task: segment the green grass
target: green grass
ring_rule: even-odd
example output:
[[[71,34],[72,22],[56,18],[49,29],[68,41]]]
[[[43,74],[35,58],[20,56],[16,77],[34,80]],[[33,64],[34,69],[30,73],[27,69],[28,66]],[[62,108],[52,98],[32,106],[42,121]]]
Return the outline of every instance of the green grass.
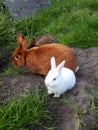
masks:
[[[0,3],[0,52],[4,52],[0,54],[0,55],[4,60],[5,58],[3,56],[6,54],[7,50],[12,52],[13,48],[15,49],[17,45],[16,41],[16,37],[17,33],[22,33],[24,37],[25,36],[28,35],[29,37],[29,43],[33,37],[38,35],[42,35],[47,33],[53,35],[54,37],[59,43],[67,45],[71,47],[86,48],[92,47],[94,46],[98,46],[98,0],[51,0],[52,4],[48,9],[44,10],[38,14],[34,16],[26,18],[19,20],[13,20],[11,16],[8,13],[3,0],[1,0]],[[25,96],[18,99],[15,99],[9,102],[5,105],[0,106],[0,130],[9,130],[13,129],[13,130],[17,129],[22,130],[26,130],[28,126],[32,125],[34,126],[38,125],[38,126],[42,125],[41,119],[47,119],[51,118],[48,113],[47,109],[44,106],[46,102],[47,98],[45,95],[40,95],[39,91],[37,89],[34,93],[30,93]],[[92,105],[90,109],[92,109],[96,114],[98,118],[98,96],[92,101]],[[4,72],[6,76],[6,74],[17,73],[21,73],[20,69],[17,69],[11,66],[6,70]],[[85,113],[78,105],[75,105],[75,110],[76,108],[77,113],[81,115]],[[81,121],[78,117],[78,127],[81,128]],[[66,104],[69,101],[65,101]],[[69,104],[70,106],[70,101]]]
[[[20,74],[24,74],[24,69],[22,68],[18,68],[11,65],[6,69],[4,69],[4,73],[3,71],[0,76],[3,76],[9,74],[16,74],[14,73]]]
[[[26,95],[21,98],[16,98],[11,101],[10,101],[5,105],[0,106],[0,130],[28,130],[26,129],[30,126],[42,126],[43,124],[42,125],[42,120],[51,120],[51,117],[49,112],[45,107],[45,105],[47,101],[47,97],[45,93],[41,94],[41,93],[38,88],[36,89],[32,92],[33,93],[27,92]]]
[[[97,118],[98,118],[98,90],[94,97],[91,103],[91,108],[95,113]]]
[[[4,46],[4,43],[7,43],[15,42],[16,41],[15,37],[17,33],[21,32],[24,36],[27,35],[31,38],[30,39],[34,36],[48,33],[54,36],[57,41],[63,44],[65,44],[69,46],[74,47],[86,48],[94,46],[98,46],[98,37],[97,39],[98,33],[98,11],[97,9],[98,5],[98,1],[96,0],[69,0],[61,0],[63,1],[57,0],[52,0],[52,6],[47,9],[34,16],[15,21],[6,13],[6,15],[1,10],[0,16],[1,22],[0,20],[0,25],[2,25],[1,29],[0,30],[0,40],[3,44]]]
[[[20,20],[13,20],[7,12],[3,11],[4,9],[5,11],[5,6],[1,4],[3,7],[4,8],[0,8],[1,12],[0,13],[0,20],[1,18],[0,24],[1,28],[0,29],[0,44],[1,46],[5,44],[15,43],[16,45],[16,35],[17,33],[21,33],[24,35],[22,36],[28,35],[30,39],[34,36],[46,34],[46,33],[50,34],[54,36],[56,40],[62,44],[65,44],[69,46],[74,47],[86,48],[94,46],[98,46],[98,37],[97,39],[98,33],[98,9],[97,11],[98,4],[98,0],[61,0],[63,1],[57,0],[50,0],[52,1],[52,5],[47,9],[42,11],[38,14],[37,15],[26,18],[24,18]]]
[[[82,129],[85,128],[89,129],[87,128],[92,129],[97,129],[97,123],[95,127],[95,125],[87,124],[81,119],[81,116],[85,115],[87,113],[91,112],[92,110],[92,112],[96,118],[97,120],[98,116],[98,90],[95,94],[94,88],[90,88],[92,89],[92,98],[89,97],[89,100],[90,104],[88,104],[88,108],[85,110],[81,109],[77,102],[76,102],[71,99],[68,99],[66,96],[62,101],[66,104],[72,106],[76,113],[77,124],[78,130],[81,130],[82,127]]]
[[[43,11],[37,15],[32,17],[26,18],[22,20],[17,21],[17,24],[16,24],[18,28],[17,28],[19,32],[21,32],[25,35],[29,35],[30,37],[35,36],[39,34],[44,34],[48,33],[54,36],[59,43],[65,44],[69,46],[74,47],[87,48],[93,46],[98,46],[98,37],[97,39],[98,33],[98,12],[97,8],[98,2],[97,0],[78,0],[80,1],[74,0],[62,0],[62,2],[59,0],[52,0],[52,6],[48,9],[44,11]]]
[[[15,28],[13,20],[9,14],[7,8],[6,9],[4,2],[5,4],[4,0],[1,0],[0,3],[0,48],[3,49],[1,48],[5,48],[10,45],[11,45],[11,44],[15,39]]]
[[[86,113],[86,110],[82,110],[78,104],[74,101],[67,98],[64,98],[63,101],[65,103],[72,106],[75,110],[78,115],[82,115]]]

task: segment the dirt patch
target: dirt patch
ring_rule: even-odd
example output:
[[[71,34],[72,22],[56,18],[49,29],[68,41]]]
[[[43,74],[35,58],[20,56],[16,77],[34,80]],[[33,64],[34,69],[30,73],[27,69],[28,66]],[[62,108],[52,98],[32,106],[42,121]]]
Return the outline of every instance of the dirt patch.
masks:
[[[48,108],[51,112],[55,120],[56,127],[55,130],[79,130],[79,122],[80,120],[81,130],[97,130],[98,128],[98,120],[96,117],[96,116],[90,108],[90,103],[92,99],[98,90],[98,47],[92,47],[94,48],[84,49],[80,49],[74,48],[79,64],[80,68],[76,75],[77,79],[76,87],[62,95],[60,98],[56,99],[50,96],[48,101],[49,103]],[[15,96],[22,95],[24,94],[25,89],[32,91],[32,89],[33,89],[37,86],[42,90],[40,91],[45,91],[46,89],[45,85],[44,84],[44,77],[39,75],[33,75],[32,73],[28,73],[26,72],[22,75],[16,74],[6,75],[5,77],[1,78],[0,79],[0,104],[7,102],[10,99]],[[66,99],[70,101],[70,104],[65,103],[66,101]],[[35,130],[45,130],[42,128],[37,128]],[[34,130],[32,127],[31,126],[30,130]],[[85,126],[86,124],[86,128]]]

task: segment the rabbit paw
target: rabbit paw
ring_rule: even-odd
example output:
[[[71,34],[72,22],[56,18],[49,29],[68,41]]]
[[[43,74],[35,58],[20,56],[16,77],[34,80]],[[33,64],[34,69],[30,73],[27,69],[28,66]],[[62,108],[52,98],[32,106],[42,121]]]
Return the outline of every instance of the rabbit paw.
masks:
[[[53,92],[49,90],[48,91],[48,95],[54,94],[53,93]]]
[[[56,94],[52,97],[59,98],[61,96],[58,94]]]

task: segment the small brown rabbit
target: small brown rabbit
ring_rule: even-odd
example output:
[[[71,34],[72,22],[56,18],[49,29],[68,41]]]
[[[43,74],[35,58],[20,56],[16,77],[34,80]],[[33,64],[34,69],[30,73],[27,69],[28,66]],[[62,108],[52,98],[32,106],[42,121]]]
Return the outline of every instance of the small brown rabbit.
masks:
[[[54,38],[51,36],[47,34],[48,35],[40,36],[42,37],[33,38],[31,43],[28,47],[28,49],[29,49],[36,46],[36,47],[39,46],[46,44],[50,44],[55,42]]]
[[[20,35],[17,35],[18,48],[15,50],[12,56],[12,62],[14,66],[21,67],[25,67],[32,71],[34,73],[43,74],[41,75],[46,75],[50,69],[50,60],[52,56],[54,56],[56,60],[57,65],[61,63],[64,59],[66,62],[64,66],[74,71],[75,73],[79,67],[78,66],[77,60],[74,53],[72,49],[67,46],[60,44],[56,43],[52,44],[49,44],[43,45],[39,47],[33,47],[30,49],[28,49],[28,37],[25,37],[23,40]]]

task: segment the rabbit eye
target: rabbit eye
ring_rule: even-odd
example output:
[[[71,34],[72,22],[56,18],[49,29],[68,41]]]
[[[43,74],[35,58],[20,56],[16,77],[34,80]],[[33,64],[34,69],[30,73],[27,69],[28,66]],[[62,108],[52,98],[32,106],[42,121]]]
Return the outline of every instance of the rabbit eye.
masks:
[[[20,57],[20,55],[17,55],[15,58],[17,61]]]
[[[53,78],[53,81],[57,80],[55,79],[57,78]]]

